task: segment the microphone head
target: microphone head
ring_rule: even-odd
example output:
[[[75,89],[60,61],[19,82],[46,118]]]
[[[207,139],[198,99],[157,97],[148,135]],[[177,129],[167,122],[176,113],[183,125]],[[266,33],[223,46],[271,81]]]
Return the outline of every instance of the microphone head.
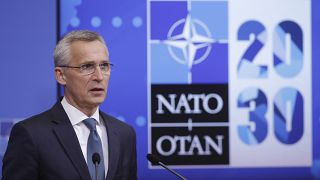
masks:
[[[100,162],[100,156],[96,151],[92,156],[92,160],[94,164],[99,164]]]
[[[147,156],[146,156],[149,161],[154,164],[158,165],[160,161],[160,159],[156,156],[152,154],[147,154]]]

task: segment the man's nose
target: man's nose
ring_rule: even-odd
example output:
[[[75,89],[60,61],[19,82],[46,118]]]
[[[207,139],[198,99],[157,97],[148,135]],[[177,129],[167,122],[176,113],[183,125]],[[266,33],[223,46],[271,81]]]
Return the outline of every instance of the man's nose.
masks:
[[[103,74],[102,70],[101,70],[99,65],[98,64],[95,68],[94,75],[95,76],[97,80],[101,81],[103,78]]]

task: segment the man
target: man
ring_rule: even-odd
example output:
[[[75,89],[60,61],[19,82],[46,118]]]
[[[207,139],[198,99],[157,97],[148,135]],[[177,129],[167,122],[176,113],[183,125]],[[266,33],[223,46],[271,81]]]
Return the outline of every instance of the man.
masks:
[[[95,32],[81,30],[79,31],[74,31],[66,35],[57,45],[54,52],[55,74],[56,79],[60,84],[64,86],[64,96],[61,102],[57,102],[52,108],[47,111],[15,124],[12,129],[7,149],[3,161],[2,180],[87,180],[95,180],[97,175],[99,180],[104,179],[112,180],[123,179],[137,179],[136,144],[135,132],[133,128],[126,124],[106,114],[99,110],[99,105],[105,100],[110,74],[111,65],[109,59],[109,54],[103,38]]]

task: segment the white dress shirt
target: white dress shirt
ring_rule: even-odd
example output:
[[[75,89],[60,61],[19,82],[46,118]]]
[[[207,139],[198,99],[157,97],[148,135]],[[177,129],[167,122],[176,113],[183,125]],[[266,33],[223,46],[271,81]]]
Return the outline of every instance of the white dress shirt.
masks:
[[[62,105],[67,114],[76,134],[84,157],[87,163],[88,159],[87,158],[87,143],[90,132],[90,131],[87,126],[82,121],[88,118],[94,118],[97,122],[97,126],[96,128],[99,135],[101,139],[102,143],[103,154],[105,171],[105,176],[107,175],[108,167],[108,142],[107,133],[105,125],[102,120],[100,120],[99,110],[99,106],[97,109],[95,113],[90,117],[89,117],[79,110],[67,102],[66,98],[64,97],[61,102]]]

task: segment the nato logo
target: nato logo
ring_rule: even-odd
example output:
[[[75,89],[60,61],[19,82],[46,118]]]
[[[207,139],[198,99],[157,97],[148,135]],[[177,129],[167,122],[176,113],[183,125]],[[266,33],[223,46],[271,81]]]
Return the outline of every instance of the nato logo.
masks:
[[[227,1],[149,1],[148,7],[148,82],[150,87],[149,100],[149,152],[158,156],[167,164],[172,166],[197,167],[204,165],[229,165],[228,88],[228,8]]]
[[[227,83],[228,79],[228,46],[227,42],[228,36],[228,22],[227,1],[169,1],[150,1],[149,32],[149,60],[151,67],[151,84],[208,84]]]

